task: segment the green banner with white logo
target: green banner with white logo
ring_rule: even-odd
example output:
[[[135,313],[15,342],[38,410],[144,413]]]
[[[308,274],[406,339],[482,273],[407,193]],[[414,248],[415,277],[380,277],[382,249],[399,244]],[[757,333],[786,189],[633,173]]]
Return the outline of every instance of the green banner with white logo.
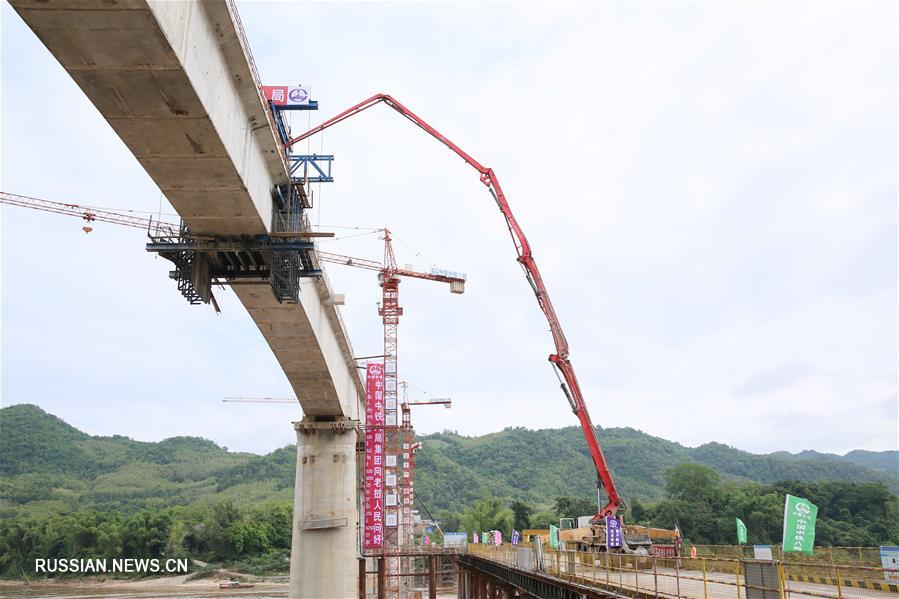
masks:
[[[811,555],[813,551],[815,534],[815,525],[818,508],[806,499],[787,494],[785,502],[783,538],[783,552],[802,552]]]
[[[556,549],[559,547],[559,528],[556,527],[550,524],[550,544],[551,548]]]
[[[742,521],[742,520],[738,518],[736,519],[737,539],[738,545],[748,544],[748,533],[746,525]]]

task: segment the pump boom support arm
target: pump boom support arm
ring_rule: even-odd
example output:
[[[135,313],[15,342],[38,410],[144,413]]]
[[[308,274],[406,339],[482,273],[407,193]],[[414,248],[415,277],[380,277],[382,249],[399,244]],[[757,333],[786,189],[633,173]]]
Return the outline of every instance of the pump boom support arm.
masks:
[[[598,511],[597,516],[614,515],[622,503],[599,444],[575,374],[569,358],[569,346],[554,308],[549,297],[526,236],[514,216],[493,170],[484,166],[438,131],[391,96],[384,94],[376,94],[306,132],[289,140],[285,145],[287,149],[293,145],[375,105],[383,102],[442,143],[479,172],[481,181],[491,193],[505,219],[518,255],[518,260],[548,322],[553,337],[555,352],[548,357],[562,378],[561,387],[580,422],[587,445],[598,475],[598,484],[604,488],[608,496],[608,503]]]

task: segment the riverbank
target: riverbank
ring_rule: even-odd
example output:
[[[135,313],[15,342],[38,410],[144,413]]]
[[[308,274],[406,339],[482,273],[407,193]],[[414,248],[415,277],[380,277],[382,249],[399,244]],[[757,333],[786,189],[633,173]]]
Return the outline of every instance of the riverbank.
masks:
[[[98,577],[85,577],[74,579],[33,579],[29,581],[13,580],[0,581],[0,594],[4,597],[18,597],[34,599],[41,597],[52,597],[56,599],[81,597],[130,598],[175,596],[180,597],[208,597],[217,596],[262,598],[267,597],[286,597],[288,586],[286,580],[280,581],[284,576],[273,579],[241,575],[245,582],[254,587],[233,589],[220,589],[218,584],[226,582],[236,573],[228,572],[218,576],[198,578],[193,574],[133,580]]]

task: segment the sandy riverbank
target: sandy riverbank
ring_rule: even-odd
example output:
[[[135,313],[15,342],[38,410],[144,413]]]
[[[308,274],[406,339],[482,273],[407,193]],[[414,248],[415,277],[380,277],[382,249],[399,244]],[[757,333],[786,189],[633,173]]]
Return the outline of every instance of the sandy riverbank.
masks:
[[[246,576],[246,583],[255,585],[251,588],[231,589],[220,589],[218,584],[228,581],[229,576],[235,572],[211,577],[191,580],[192,574],[133,580],[98,577],[86,577],[75,579],[33,579],[29,581],[0,581],[0,597],[58,597],[154,597],[161,596],[198,597],[226,595],[230,597],[263,596],[287,596],[287,582],[273,582],[266,579]]]

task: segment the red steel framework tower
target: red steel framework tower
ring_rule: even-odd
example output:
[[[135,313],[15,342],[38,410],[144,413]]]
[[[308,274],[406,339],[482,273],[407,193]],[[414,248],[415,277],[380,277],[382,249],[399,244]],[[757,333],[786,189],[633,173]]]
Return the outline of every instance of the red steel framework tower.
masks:
[[[398,491],[402,480],[403,468],[401,453],[402,434],[398,424],[398,384],[397,373],[398,351],[397,329],[403,309],[399,304],[399,278],[396,274],[397,268],[389,231],[384,229],[384,252],[383,267],[378,277],[382,292],[382,300],[379,310],[384,330],[384,405],[385,411],[386,485],[384,523],[384,554],[398,553],[405,544],[405,529],[401,504]],[[400,575],[403,570],[403,558],[389,556],[386,561],[387,576],[386,583],[388,595],[400,597],[405,584]]]
[[[449,398],[431,398],[420,400],[409,400],[408,395],[408,383],[401,380],[400,385],[404,391],[401,403],[403,440],[403,457],[406,468],[404,472],[403,483],[401,490],[401,501],[405,510],[407,505],[411,510],[415,504],[414,498],[415,464],[415,452],[421,448],[421,443],[414,443],[414,433],[411,421],[411,410],[412,406],[433,405],[441,405],[449,409],[453,401]],[[412,543],[412,526],[410,526],[408,543]]]
[[[399,302],[399,284],[402,278],[422,279],[449,284],[451,293],[464,294],[465,274],[432,269],[430,273],[398,267],[392,245],[391,233],[385,227],[382,231],[384,236],[384,254],[383,263],[319,251],[317,255],[320,261],[378,271],[378,282],[382,289],[382,299],[378,311],[384,327],[384,355],[385,464],[384,545],[380,554],[385,558],[387,596],[401,597],[409,586],[409,576],[400,576],[411,571],[411,559],[397,555],[412,547],[412,517],[411,502],[405,503],[405,497],[410,496],[413,459],[411,447],[411,422],[407,406],[399,401],[398,354],[398,324],[404,311]]]
[[[410,574],[411,560],[407,557],[390,556],[411,548],[413,528],[411,502],[406,500],[411,490],[412,458],[411,442],[412,432],[408,407],[404,406],[400,414],[398,367],[398,325],[404,309],[399,305],[399,285],[401,277],[422,278],[435,281],[449,283],[451,293],[464,293],[465,276],[458,273],[444,273],[437,271],[422,273],[397,267],[390,231],[384,228],[384,259],[378,275],[379,284],[382,288],[382,300],[379,310],[384,329],[384,370],[385,382],[384,401],[385,413],[386,483],[384,529],[384,551],[387,573],[386,588],[388,596],[401,597],[408,590],[411,579],[400,574]]]
[[[442,405],[446,408],[451,408],[452,399],[446,398],[433,398],[417,400],[409,400],[408,391],[409,384],[405,381],[398,383],[402,388],[402,398],[400,403],[401,415],[402,456],[404,469],[402,475],[399,500],[401,505],[404,528],[402,530],[404,546],[412,550],[414,543],[415,470],[415,454],[423,445],[419,442],[414,442],[414,433],[411,420],[411,410],[412,406],[433,405]],[[400,570],[405,574],[403,580],[413,581],[417,579],[411,576],[416,570],[415,557],[403,557]],[[426,565],[423,570],[428,570]]]

